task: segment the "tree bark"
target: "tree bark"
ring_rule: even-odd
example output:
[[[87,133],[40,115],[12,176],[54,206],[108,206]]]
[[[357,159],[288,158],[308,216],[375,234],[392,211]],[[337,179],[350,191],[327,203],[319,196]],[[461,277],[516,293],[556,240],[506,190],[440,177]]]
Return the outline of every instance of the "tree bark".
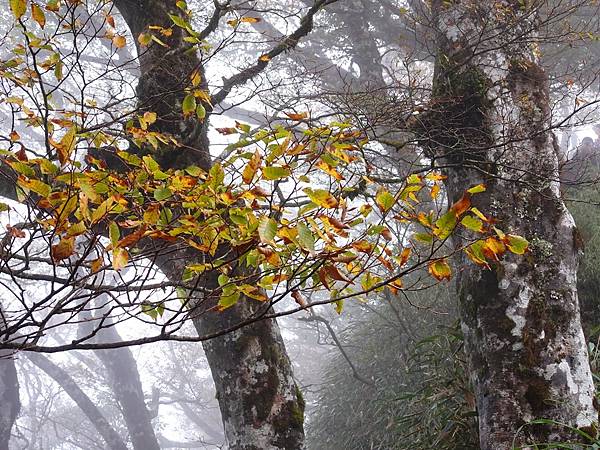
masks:
[[[295,384],[289,359],[275,320],[265,320],[224,336],[213,339],[203,345],[213,375],[229,448],[238,450],[287,449],[302,449],[304,440],[303,421],[304,404]],[[211,109],[207,104],[207,116],[204,122],[183,117],[181,107],[185,88],[188,84],[193,70],[198,70],[202,76],[202,90],[207,87],[202,65],[195,52],[184,52],[188,48],[178,27],[174,27],[173,36],[164,39],[170,48],[155,45],[138,49],[142,75],[137,90],[140,108],[156,112],[159,118],[153,127],[156,131],[170,133],[182,143],[183,147],[175,149],[165,149],[153,154],[164,168],[181,168],[193,164],[208,170],[211,164],[207,134],[208,119]],[[174,3],[152,0],[115,0],[115,4],[125,19],[135,39],[151,25],[171,26],[167,13],[179,15]],[[237,305],[221,313],[214,312],[215,299],[207,299],[192,312],[196,329],[202,334],[223,330],[244,320],[257,312],[257,308],[262,306],[252,299],[241,298]],[[157,255],[156,262],[170,280],[180,283],[186,264],[206,257],[192,248],[177,248]],[[217,288],[217,274],[211,274],[201,284],[204,289]],[[198,297],[193,291],[191,296]]]
[[[16,419],[20,409],[19,392],[19,385],[13,355],[0,353],[0,446],[0,450],[8,450],[12,427]]]
[[[21,406],[19,395],[19,385],[13,352],[9,350],[0,350],[0,450],[8,450],[12,427],[19,413]],[[4,340],[8,337],[5,335],[6,325],[4,311],[0,304],[0,340]]]
[[[135,450],[161,450],[152,425],[151,416],[144,399],[144,395],[139,373],[135,359],[132,354],[130,349],[125,347],[119,349],[99,350],[95,353],[102,362],[107,372],[110,387],[122,411],[132,444]],[[99,334],[99,338],[104,342],[117,342],[122,340],[113,325],[102,330]]]
[[[473,198],[474,205],[499,220],[499,229],[526,237],[530,242],[529,252],[522,256],[510,255],[485,270],[470,262],[462,251],[457,252],[458,273],[457,280],[465,345],[477,400],[481,449],[500,450],[547,442],[579,442],[582,438],[573,431],[578,428],[595,437],[599,416],[593,404],[594,392],[586,344],[582,330],[576,287],[579,248],[575,225],[560,196],[556,142],[550,127],[550,113],[547,77],[539,64],[535,36],[535,13],[518,0],[488,1],[469,0],[453,2],[435,0],[433,4],[439,39],[431,111],[421,119],[421,131],[432,157],[445,169],[449,202],[455,202],[473,185],[484,183],[488,191]],[[457,250],[472,241],[462,234],[454,237]],[[527,425],[532,419],[547,419],[565,424]]]
[[[85,393],[81,389],[68,373],[49,359],[41,354],[33,352],[29,352],[27,356],[31,361],[34,364],[57,382],[82,411],[104,440],[108,448],[112,450],[127,450],[127,447],[117,432],[106,419],[101,412]]]

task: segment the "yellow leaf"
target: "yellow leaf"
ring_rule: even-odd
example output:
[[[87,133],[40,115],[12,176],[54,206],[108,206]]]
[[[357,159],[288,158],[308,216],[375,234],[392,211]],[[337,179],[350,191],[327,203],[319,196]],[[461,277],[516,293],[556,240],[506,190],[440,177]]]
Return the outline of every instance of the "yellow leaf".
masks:
[[[261,19],[256,17],[244,17],[240,19],[240,22],[249,23],[257,23],[261,21]]]
[[[191,75],[191,79],[192,85],[193,87],[197,87],[201,82],[202,78],[201,73],[199,70],[194,70]]]
[[[101,258],[99,258],[92,261],[91,265],[91,269],[92,273],[96,273],[99,272],[102,267],[104,263],[103,259]]]
[[[157,119],[157,114],[154,112],[145,112],[143,116],[144,121],[149,125],[153,124]]]
[[[249,162],[244,168],[242,175],[243,182],[250,185],[254,177],[261,165],[262,158],[260,153],[257,149],[254,154],[251,158]]]
[[[124,36],[120,35],[116,35],[112,38],[112,42],[115,47],[120,49],[121,48],[125,47],[126,43],[126,39]]]
[[[46,21],[45,15],[43,11],[40,7],[40,6],[35,3],[32,3],[31,7],[32,11],[32,16],[35,21],[39,24],[41,28],[44,28]]]
[[[127,265],[129,258],[129,254],[124,248],[118,247],[114,249],[112,254],[113,258],[112,263],[114,270],[119,270],[123,268]]]
[[[10,8],[14,15],[16,19],[19,19],[25,14],[26,10],[26,0],[11,0],[9,1],[10,5]]]
[[[428,268],[429,273],[435,278],[439,281],[441,281],[445,279],[450,280],[451,278],[451,269],[445,259],[439,259],[429,263]]]
[[[257,59],[262,62],[269,62],[271,59],[271,57],[267,54],[263,54]]]
[[[440,185],[436,183],[432,186],[430,194],[432,199],[435,200],[437,197],[440,191]]]
[[[75,147],[76,141],[76,126],[71,126],[67,131],[59,143],[55,145],[60,163],[63,165],[68,161],[71,154]]]
[[[338,206],[338,201],[329,191],[322,189],[317,189],[306,188],[304,191],[313,203],[321,207],[328,209],[334,208]]]

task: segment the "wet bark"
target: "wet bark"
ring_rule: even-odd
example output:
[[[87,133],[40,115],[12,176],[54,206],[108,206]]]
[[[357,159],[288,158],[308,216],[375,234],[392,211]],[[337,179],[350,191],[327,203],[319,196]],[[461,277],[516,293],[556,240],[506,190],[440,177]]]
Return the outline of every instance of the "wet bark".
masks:
[[[0,450],[8,450],[11,433],[12,428],[21,408],[19,393],[19,385],[13,352],[8,350],[0,350]],[[6,339],[6,335],[3,331],[6,330],[6,322],[4,316],[4,312],[0,304],[0,340]]]
[[[114,450],[127,450],[127,447],[117,432],[106,419],[98,408],[82,390],[67,372],[53,362],[48,358],[38,353],[30,352],[27,357],[40,369],[57,382],[82,411],[105,441],[107,448]]]
[[[275,320],[265,320],[203,344],[213,376],[229,448],[249,450],[257,449],[295,449],[303,447],[303,403],[292,376],[291,366]],[[211,162],[206,131],[211,108],[207,107],[207,117],[204,122],[184,118],[180,112],[184,91],[193,70],[199,70],[204,80],[201,62],[194,52],[185,53],[187,45],[176,26],[173,35],[165,40],[169,48],[153,44],[149,49],[139,48],[141,77],[137,90],[140,108],[157,112],[159,119],[153,126],[155,130],[172,134],[184,145],[180,148],[160,150],[152,153],[164,168],[180,168],[193,164],[208,170]],[[243,321],[255,313],[261,305],[251,299],[241,298],[237,305],[222,313],[214,312],[215,299],[209,298],[195,304],[196,311],[191,311],[196,329],[202,334],[220,331]],[[174,4],[153,0],[115,0],[115,4],[127,22],[135,39],[150,25],[171,25],[167,13],[178,14]],[[170,280],[180,283],[186,263],[203,260],[206,256],[193,249],[182,247],[159,250],[156,262]],[[203,289],[217,288],[217,274],[205,277],[201,284]],[[191,291],[190,297],[199,297],[198,293]]]
[[[560,196],[557,151],[554,135],[548,130],[550,118],[547,78],[536,57],[534,14],[517,1],[481,2],[474,0],[451,2],[436,0],[434,4],[439,36],[431,112],[421,120],[421,131],[431,156],[446,169],[449,202],[457,201],[470,186],[485,183],[488,191],[473,198],[475,206],[499,219],[499,227],[508,232],[525,236],[530,242],[530,251],[524,256],[510,255],[487,270],[476,266],[459,251],[457,280],[466,350],[477,400],[481,449],[499,450],[547,442],[577,442],[582,439],[573,429],[581,429],[592,435],[596,434],[598,414],[592,403],[594,390],[580,318],[576,282],[579,252],[575,225]],[[525,425],[532,420],[544,418],[567,425]],[[457,235],[454,241],[457,249],[469,243],[469,236]]]

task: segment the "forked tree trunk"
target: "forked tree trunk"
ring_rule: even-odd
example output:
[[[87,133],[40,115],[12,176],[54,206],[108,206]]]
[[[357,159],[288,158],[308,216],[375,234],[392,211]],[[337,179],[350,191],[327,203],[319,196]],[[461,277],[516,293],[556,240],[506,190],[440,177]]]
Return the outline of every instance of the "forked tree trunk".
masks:
[[[304,404],[295,384],[289,359],[275,320],[266,320],[221,337],[210,340],[203,346],[213,375],[229,447],[233,450],[292,449],[302,448],[304,440],[303,423]],[[206,133],[208,117],[203,123],[194,118],[183,118],[181,111],[181,104],[193,70],[198,70],[203,79],[201,87],[207,88],[202,66],[195,53],[185,52],[187,46],[178,27],[174,27],[172,37],[161,37],[169,46],[152,45],[148,48],[138,48],[142,75],[137,90],[140,107],[157,113],[159,119],[154,126],[155,131],[170,133],[184,145],[180,148],[163,149],[154,155],[162,166],[168,168],[182,168],[192,163],[208,170],[211,162]],[[123,15],[135,39],[151,25],[172,26],[167,13],[178,15],[182,12],[175,7],[175,1],[169,2],[153,0],[115,0],[114,4]],[[194,324],[200,334],[215,332],[240,322],[256,312],[257,302],[251,299],[241,298],[236,306],[222,313],[208,312],[214,304],[203,303],[192,315],[196,317]],[[170,280],[180,283],[186,263],[201,259],[205,256],[190,248],[170,248],[157,257],[157,264]],[[217,273],[204,279],[202,288],[217,287]],[[193,297],[199,297],[198,293],[192,292]]]
[[[487,191],[474,197],[475,206],[497,218],[501,229],[527,238],[530,242],[529,252],[523,256],[511,255],[483,270],[468,260],[463,252],[458,254],[458,288],[465,341],[478,407],[481,449],[502,450],[537,443],[581,440],[573,429],[581,429],[592,435],[596,434],[598,414],[592,403],[594,391],[585,341],[581,326],[576,284],[579,250],[575,225],[560,196],[555,138],[549,129],[550,114],[547,78],[538,61],[535,43],[535,14],[525,6],[531,2],[478,0],[451,1],[435,0],[433,5],[439,36],[431,113],[422,120],[432,154],[446,170],[449,202],[457,201],[470,186],[485,183]],[[568,425],[563,427],[556,424],[523,426],[533,419],[548,419]],[[469,243],[464,234],[456,237],[457,248]]]

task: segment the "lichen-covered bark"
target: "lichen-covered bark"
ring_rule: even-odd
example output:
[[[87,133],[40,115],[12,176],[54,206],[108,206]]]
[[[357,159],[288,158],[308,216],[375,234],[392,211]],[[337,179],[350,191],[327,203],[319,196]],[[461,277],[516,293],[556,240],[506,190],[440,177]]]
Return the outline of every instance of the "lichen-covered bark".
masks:
[[[303,447],[303,403],[296,389],[289,360],[275,320],[266,320],[211,340],[203,345],[212,371],[229,447],[233,450],[298,449]],[[172,134],[184,145],[180,148],[166,148],[153,154],[164,168],[180,168],[193,164],[208,170],[211,162],[206,134],[208,118],[202,123],[195,118],[187,119],[181,115],[181,105],[185,88],[193,70],[199,70],[203,77],[202,66],[195,53],[185,52],[187,46],[175,26],[175,32],[166,41],[170,48],[154,45],[147,49],[139,48],[141,77],[137,90],[140,108],[157,112],[159,119],[154,126],[156,130]],[[214,312],[215,298],[194,301],[195,309],[190,312],[200,335],[224,330],[249,318],[261,305],[251,299],[241,298],[237,305],[222,313]],[[150,25],[171,25],[167,13],[179,14],[174,2],[166,2],[155,0],[114,0],[115,4],[127,22],[135,38]],[[169,279],[180,283],[186,263],[207,258],[194,249],[179,247],[159,250],[156,262]],[[198,285],[205,289],[217,288],[217,273],[204,278]],[[189,296],[198,297],[200,293],[192,291]]]
[[[475,206],[497,218],[503,230],[526,237],[530,242],[530,251],[524,256],[511,255],[483,270],[467,260],[465,254],[457,253],[460,267],[457,277],[464,335],[478,407],[481,449],[501,450],[533,443],[575,441],[582,439],[573,430],[579,428],[595,436],[599,416],[592,403],[594,391],[586,346],[580,322],[576,285],[578,254],[575,225],[560,196],[556,146],[553,134],[549,130],[549,99],[546,75],[540,67],[536,56],[534,15],[518,1],[476,1],[447,2],[438,0],[433,3],[439,31],[439,44],[434,82],[433,109],[422,121],[431,156],[446,168],[449,202],[457,201],[470,186],[484,182],[488,192],[474,196]],[[525,426],[530,420],[543,418],[566,424]],[[460,235],[455,238],[457,249],[468,243],[468,236]]]

